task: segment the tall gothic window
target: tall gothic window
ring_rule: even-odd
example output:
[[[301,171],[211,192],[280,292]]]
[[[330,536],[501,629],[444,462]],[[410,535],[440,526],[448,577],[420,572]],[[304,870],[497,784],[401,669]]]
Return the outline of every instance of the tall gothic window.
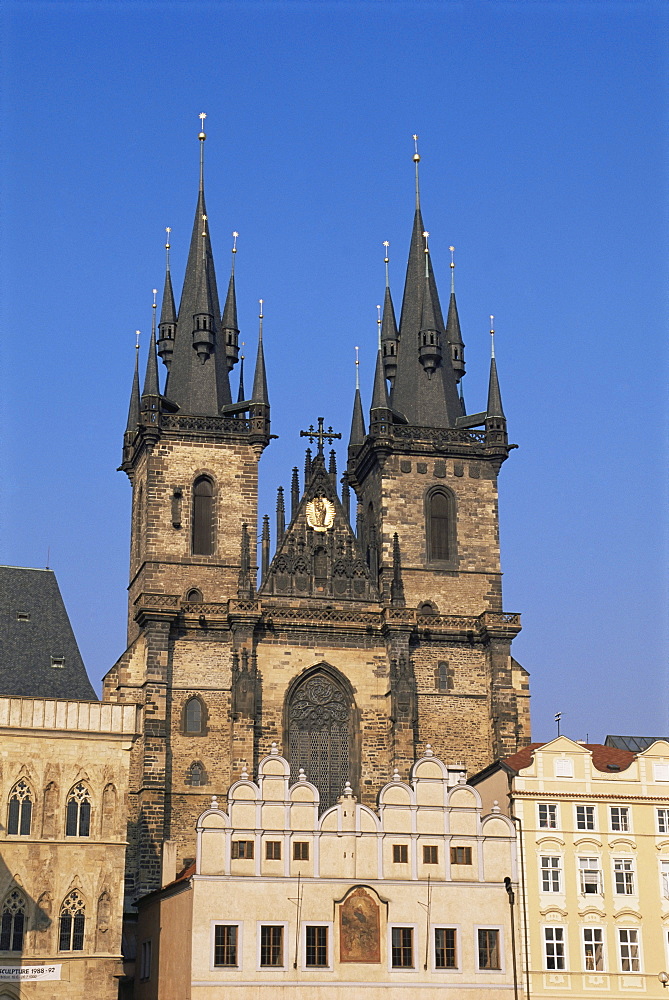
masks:
[[[68,796],[66,818],[66,837],[88,837],[90,833],[90,821],[91,809],[90,794],[86,786],[82,783],[77,783],[71,790]]]
[[[186,703],[184,711],[184,732],[191,735],[197,735],[202,734],[204,726],[204,716],[203,705],[201,701],[198,697],[192,697]]]
[[[32,808],[32,794],[30,788],[25,780],[21,779],[16,784],[12,790],[9,801],[7,833],[11,835],[29,836],[31,830]]]
[[[10,893],[4,903],[2,911],[0,934],[0,951],[22,952],[23,947],[24,928],[26,903],[19,889],[14,889]]]
[[[326,672],[318,670],[307,676],[294,690],[290,696],[287,715],[289,752],[292,780],[298,780],[300,767],[304,769],[307,779],[318,788],[320,795],[320,808],[325,809],[333,805],[342,794],[346,781],[351,779],[351,742],[352,732],[350,699],[340,684]]]
[[[192,554],[211,555],[214,551],[214,525],[213,521],[214,507],[214,486],[210,477],[202,476],[195,481],[193,490],[192,527]]]
[[[455,506],[453,494],[444,488],[440,487],[431,491],[426,498],[426,524],[428,560],[440,562],[452,561],[455,556]]]
[[[80,893],[76,890],[72,890],[65,899],[61,907],[59,926],[59,951],[83,951],[84,941],[85,919],[85,906]]]

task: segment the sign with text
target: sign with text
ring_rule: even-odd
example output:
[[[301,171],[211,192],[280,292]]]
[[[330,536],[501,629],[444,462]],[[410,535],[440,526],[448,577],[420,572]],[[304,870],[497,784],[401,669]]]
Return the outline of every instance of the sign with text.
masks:
[[[61,981],[61,964],[54,965],[32,966],[12,966],[0,965],[0,981],[20,982],[37,981]]]

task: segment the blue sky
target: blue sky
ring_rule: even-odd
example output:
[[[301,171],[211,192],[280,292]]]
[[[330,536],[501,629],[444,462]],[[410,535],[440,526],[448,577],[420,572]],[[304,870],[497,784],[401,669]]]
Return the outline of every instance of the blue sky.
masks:
[[[359,344],[364,402],[369,404],[376,337],[376,303],[383,300],[383,240],[389,240],[391,285],[399,306],[413,213],[412,132],[420,134],[422,204],[443,303],[448,293],[450,245],[456,246],[456,291],[467,355],[465,394],[470,412],[484,407],[489,353],[488,314],[495,313],[498,366],[511,440],[519,444],[500,475],[505,609],[523,613],[524,629],[513,649],[532,675],[534,738],[554,735],[553,713],[563,712],[563,731],[577,739],[602,740],[607,733],[667,733],[666,527],[667,19],[662,3],[403,2],[34,2],[4,3],[0,15],[2,66],[2,488],[0,562],[55,568],[87,666],[95,685],[124,649],[130,489],[118,468],[132,370],[135,328],[142,329],[145,361],[153,287],[163,288],[164,226],[172,226],[173,274],[181,281],[196,199],[199,111],[207,112],[206,192],[219,286],[226,286],[232,230],[240,231],[236,281],[242,338],[255,354],[258,297],[265,299],[265,344],[275,440],[261,461],[261,512],[273,513],[275,490],[304,459],[298,432],[322,415],[347,437],[354,384],[354,347]]]

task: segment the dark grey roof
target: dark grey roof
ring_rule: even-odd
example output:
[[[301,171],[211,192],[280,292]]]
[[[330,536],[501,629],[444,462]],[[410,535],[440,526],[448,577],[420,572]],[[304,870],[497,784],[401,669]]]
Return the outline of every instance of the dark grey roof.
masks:
[[[175,325],[177,319],[170,271],[168,266],[166,270],[160,321],[160,326],[167,325]]]
[[[642,752],[649,748],[652,744],[658,740],[669,740],[669,736],[658,736],[654,737],[640,736],[620,736],[610,735],[606,737],[604,745],[634,752]]]
[[[0,695],[67,699],[98,700],[88,678],[54,573],[49,570],[4,566],[0,566],[0,613],[2,624],[0,631]]]
[[[487,416],[492,417],[504,417],[495,357],[493,356],[491,360],[487,406]]]
[[[365,429],[360,390],[356,387],[355,393],[351,427],[349,442],[349,447],[359,447],[364,441],[366,433]]]
[[[386,286],[385,292],[382,323],[381,338],[382,342],[389,341],[396,341],[398,337],[397,327],[393,303],[390,288]]]
[[[387,409],[389,405],[388,400],[387,385],[385,377],[381,349],[379,349],[377,353],[371,408],[372,411],[376,409]]]
[[[158,377],[158,370],[156,350],[156,344],[155,329],[152,330],[149,347],[142,397],[149,396],[157,397],[160,395]]]
[[[139,351],[135,350],[135,362],[133,379],[131,393],[126,431],[128,433],[135,432],[139,421],[140,407],[138,364]]]
[[[235,282],[234,270],[230,276],[228,289],[221,324],[223,330],[239,333],[237,314]]]
[[[266,374],[262,334],[262,328],[260,328],[259,334],[252,398],[253,403],[269,404]]]
[[[456,378],[449,358],[445,356],[430,376],[420,363],[418,347],[423,315],[423,302],[426,285],[430,291],[429,310],[436,328],[442,336],[442,343],[446,342],[445,328],[431,262],[425,253],[424,228],[421,212],[418,207],[415,213],[400,320],[396,373],[390,403],[392,408],[405,416],[409,424],[414,426],[453,427],[457,418],[463,412],[457,393]],[[429,270],[427,282],[425,276],[425,256]]]
[[[179,308],[173,355],[164,394],[176,404],[184,414],[219,415],[222,406],[232,404],[225,349],[222,337],[219,303],[211,244],[209,221],[203,229],[203,216],[207,215],[203,186],[201,184],[198,196],[184,283]],[[214,351],[202,362],[193,348],[194,317],[198,310],[197,300],[204,280],[207,288],[207,298],[213,317]]]
[[[457,308],[455,293],[451,291],[449,302],[446,331],[448,343],[456,345],[460,347],[464,347]]]

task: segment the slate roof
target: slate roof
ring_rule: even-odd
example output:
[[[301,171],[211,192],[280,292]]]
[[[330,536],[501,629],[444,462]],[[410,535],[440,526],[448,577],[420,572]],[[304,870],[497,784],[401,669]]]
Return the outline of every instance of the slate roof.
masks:
[[[50,570],[5,566],[0,567],[0,695],[98,701],[87,675],[54,573]],[[54,666],[52,658],[62,658],[64,666]]]
[[[665,736],[648,737],[646,736],[622,736],[608,735],[605,742],[605,746],[636,752],[642,752],[649,748],[653,743],[659,740],[669,740],[669,737]]]

